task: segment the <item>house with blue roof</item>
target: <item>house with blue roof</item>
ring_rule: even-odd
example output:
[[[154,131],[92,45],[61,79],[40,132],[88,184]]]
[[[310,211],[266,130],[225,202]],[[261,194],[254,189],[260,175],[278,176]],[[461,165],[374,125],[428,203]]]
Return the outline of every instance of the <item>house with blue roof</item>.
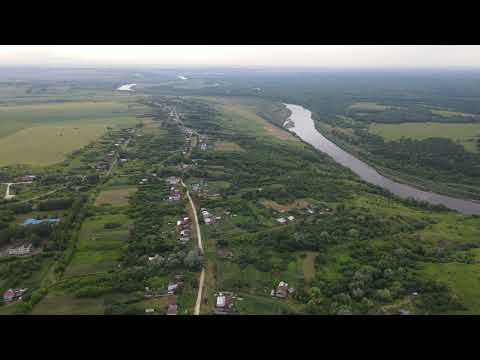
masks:
[[[24,221],[23,225],[36,225],[44,223],[57,223],[61,220],[57,218],[49,219],[39,219],[29,218]]]

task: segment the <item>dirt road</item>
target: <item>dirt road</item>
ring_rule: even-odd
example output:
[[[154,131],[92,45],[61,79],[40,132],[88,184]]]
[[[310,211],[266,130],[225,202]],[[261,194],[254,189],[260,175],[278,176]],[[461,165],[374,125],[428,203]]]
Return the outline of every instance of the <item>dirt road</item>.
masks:
[[[16,195],[10,194],[10,187],[11,185],[22,184],[31,184],[31,182],[18,182],[16,183],[4,183],[2,184],[7,185],[6,192],[4,198],[6,200],[11,200]]]
[[[186,193],[190,203],[193,212],[195,223],[198,242],[198,249],[203,256],[203,249],[201,232],[198,220],[197,212],[193,201],[186,186],[182,179],[181,181],[182,186],[186,189]],[[200,315],[200,309],[204,284],[204,278],[205,276],[203,267],[200,276],[198,289],[197,298],[195,306],[194,315]]]

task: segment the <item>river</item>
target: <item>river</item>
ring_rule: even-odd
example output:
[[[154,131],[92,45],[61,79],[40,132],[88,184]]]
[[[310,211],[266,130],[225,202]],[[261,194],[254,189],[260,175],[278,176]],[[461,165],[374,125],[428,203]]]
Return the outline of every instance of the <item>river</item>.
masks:
[[[300,106],[291,104],[285,104],[291,113],[289,120],[293,123],[289,130],[295,133],[304,141],[310,144],[320,151],[329,155],[338,163],[348,168],[365,181],[385,189],[402,198],[411,198],[421,201],[425,201],[431,204],[439,205],[440,204],[467,215],[480,215],[480,203],[446,196],[426,191],[423,191],[408,185],[396,182],[379,174],[375,169],[348,153],[326,138],[316,129],[310,111]]]

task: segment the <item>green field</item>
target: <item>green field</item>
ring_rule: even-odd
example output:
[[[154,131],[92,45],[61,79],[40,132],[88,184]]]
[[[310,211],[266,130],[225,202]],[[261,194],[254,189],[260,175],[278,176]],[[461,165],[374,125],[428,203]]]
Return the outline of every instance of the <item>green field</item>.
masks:
[[[222,126],[230,131],[237,133],[250,133],[260,137],[267,138],[276,142],[286,142],[293,144],[302,145],[298,139],[286,130],[273,125],[265,119],[261,117],[257,114],[262,104],[253,99],[245,98],[240,99],[236,98],[210,97],[201,97],[200,99],[205,100],[217,110],[221,113],[220,119]]]
[[[82,147],[99,138],[107,131],[107,127],[117,128],[130,126],[137,122],[136,117],[129,112],[128,105],[124,103],[106,102],[68,102],[66,103],[44,104],[13,106],[0,106],[0,118],[2,122],[0,129],[0,166],[18,164],[44,166],[60,162],[72,151]]]
[[[135,187],[122,187],[118,188],[114,188],[106,189],[100,192],[100,193],[96,199],[95,204],[98,206],[105,204],[109,204],[113,206],[121,206],[128,205],[129,197],[138,189]]]
[[[78,245],[74,255],[72,261],[66,271],[67,276],[81,275],[107,271],[113,269],[116,265],[125,248],[128,235],[128,217],[119,213],[118,215],[105,215],[87,219],[83,224],[80,232]],[[106,229],[104,225],[109,223],[113,223],[121,225],[117,228],[113,229]]]
[[[383,111],[388,109],[390,107],[371,102],[358,102],[349,106],[349,109],[356,110],[379,111]]]
[[[452,139],[454,141],[458,141],[469,151],[477,151],[476,138],[480,136],[480,123],[453,124],[435,123],[426,122],[428,123],[413,123],[391,124],[371,124],[369,130],[370,132],[381,136],[387,140],[397,140],[403,137],[421,140],[432,137],[440,137]]]
[[[34,315],[103,315],[105,306],[102,298],[94,298],[90,299],[86,298],[76,298],[70,295],[64,295],[48,294],[34,309],[32,313]]]
[[[459,297],[461,302],[468,309],[464,312],[467,314],[480,313],[480,264],[478,263],[473,264],[455,263],[431,263],[426,264],[423,271],[432,278],[446,283],[453,292]]]
[[[448,110],[433,110],[432,108],[431,112],[436,115],[445,116],[443,117],[462,116],[468,117],[473,116],[477,116],[474,114],[472,114],[454,111]]]
[[[231,152],[244,151],[238,144],[231,142],[219,142],[215,143],[215,150],[219,152]]]

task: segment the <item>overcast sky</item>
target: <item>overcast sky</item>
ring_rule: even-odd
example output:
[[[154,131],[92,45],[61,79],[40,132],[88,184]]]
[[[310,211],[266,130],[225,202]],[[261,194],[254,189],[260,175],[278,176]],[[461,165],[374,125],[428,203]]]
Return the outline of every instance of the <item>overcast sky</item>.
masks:
[[[0,65],[75,65],[90,66],[101,65],[120,66],[137,65],[160,66],[225,66],[322,67],[440,67],[480,67],[480,46],[472,45],[367,45],[280,45],[177,45],[127,45],[123,46],[115,45],[0,45]]]

